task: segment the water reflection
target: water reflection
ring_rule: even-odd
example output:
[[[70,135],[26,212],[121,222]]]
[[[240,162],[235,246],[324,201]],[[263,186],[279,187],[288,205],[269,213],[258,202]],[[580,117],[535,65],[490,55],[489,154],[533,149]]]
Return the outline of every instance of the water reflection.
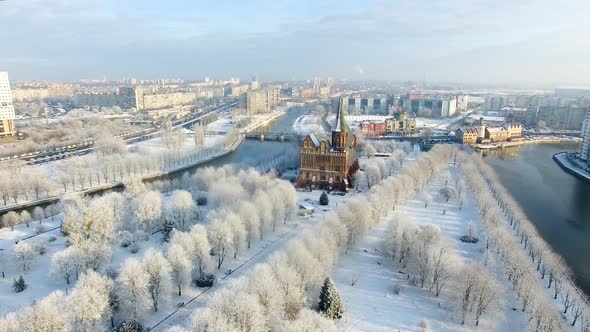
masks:
[[[482,150],[481,154],[484,158],[489,156],[503,160],[513,160],[518,158],[521,146],[509,146],[511,147],[507,147],[498,149]]]

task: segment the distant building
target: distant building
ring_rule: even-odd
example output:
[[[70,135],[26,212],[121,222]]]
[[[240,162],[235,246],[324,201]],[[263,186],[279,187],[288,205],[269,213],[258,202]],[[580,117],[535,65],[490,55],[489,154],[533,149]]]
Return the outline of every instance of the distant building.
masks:
[[[296,186],[300,188],[321,188],[347,191],[352,184],[352,175],[359,169],[356,137],[351,133],[348,125],[345,120],[342,103],[340,103],[334,126],[332,129],[331,141],[325,140],[319,140],[315,134],[309,134],[303,141],[300,147],[300,169],[297,181]]]
[[[576,98],[583,97],[590,98],[590,87],[563,87],[559,88],[555,88],[555,96],[559,97]]]
[[[416,123],[415,119],[408,117],[406,112],[395,112],[392,117],[385,120],[388,133],[393,134],[401,134],[406,135],[415,134],[416,130]]]
[[[580,158],[588,162],[590,162],[590,110],[587,110],[582,130],[581,135],[582,133],[583,142],[580,149]]]
[[[491,142],[502,142],[507,141],[509,137],[509,133],[508,132],[505,128],[501,127],[486,127],[485,132],[485,138],[489,140]]]
[[[472,127],[460,127],[455,133],[455,137],[459,143],[464,144],[475,144],[477,143],[478,135],[478,131],[476,128]]]
[[[258,90],[260,87],[260,82],[256,80],[252,80],[250,84],[250,89],[253,90]]]
[[[457,104],[456,106],[458,110],[463,111],[467,110],[468,109],[469,97],[468,95],[459,95],[457,98]]]
[[[513,141],[521,139],[523,128],[522,124],[518,123],[505,123],[498,127],[488,127],[485,122],[483,117],[481,117],[477,126],[471,127],[462,127],[457,130],[455,134],[456,139],[459,143],[466,144],[486,143],[495,142]]]
[[[273,111],[279,104],[280,87],[268,87],[254,91],[248,91],[246,95],[247,113],[251,115],[262,113],[267,113]]]
[[[13,136],[17,133],[16,132],[14,125],[15,114],[9,80],[7,72],[0,72],[0,137]]]
[[[359,129],[366,137],[370,137],[381,136],[385,134],[387,130],[387,123],[382,121],[364,121],[359,124]]]
[[[404,111],[413,113],[418,116],[427,117],[453,117],[457,112],[457,96],[424,96],[414,93],[405,95],[399,101],[400,105]]]
[[[238,97],[242,94],[246,93],[249,89],[250,88],[248,84],[241,84],[243,85],[239,85],[229,86],[229,92],[230,93],[226,94],[232,97]]]
[[[522,124],[518,123],[506,123],[501,126],[508,132],[508,139],[520,138],[522,135],[523,128]]]
[[[580,131],[586,115],[587,108],[577,107],[565,107],[543,106],[544,107],[539,107],[537,115],[537,124],[546,128],[550,128],[554,130],[567,130]]]

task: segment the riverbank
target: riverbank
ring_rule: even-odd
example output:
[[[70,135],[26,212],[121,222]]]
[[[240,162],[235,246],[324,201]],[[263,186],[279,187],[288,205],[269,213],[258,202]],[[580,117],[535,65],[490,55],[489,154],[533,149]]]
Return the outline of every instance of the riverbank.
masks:
[[[583,180],[590,181],[590,173],[580,168],[571,162],[568,158],[568,152],[559,152],[561,153],[554,154],[552,158],[559,166],[567,172]]]
[[[555,252],[562,256],[571,268],[574,281],[590,297],[590,257],[586,254],[590,249],[590,186],[590,182],[568,173],[551,157],[562,152],[574,153],[579,150],[579,144],[566,143],[568,144],[533,144],[514,147],[508,149],[488,150],[484,155],[486,162],[494,168],[501,183],[506,187],[522,208],[541,236]]]
[[[280,108],[270,113],[265,117],[261,120],[249,125],[242,129],[242,133],[247,133],[255,130],[259,128],[267,125],[286,114],[286,112],[287,108]]]
[[[0,207],[0,213],[8,212],[8,211],[25,209],[40,205],[50,204],[61,200],[64,195],[71,195],[84,196],[111,189],[122,187],[124,186],[124,180],[121,180],[113,182],[95,186],[81,190],[69,192],[64,192],[59,194],[46,197],[37,200],[33,200]],[[239,135],[231,145],[214,151],[210,154],[191,162],[190,162],[164,170],[158,171],[147,175],[139,176],[142,181],[148,181],[153,180],[200,165],[208,163],[214,160],[228,155],[237,150],[245,138],[244,135]]]
[[[578,143],[582,141],[582,138],[572,137],[542,137],[544,138],[532,139],[526,139],[519,141],[501,142],[495,143],[481,144],[477,144],[473,145],[474,148],[479,150],[500,149],[504,148],[529,144],[552,143]]]

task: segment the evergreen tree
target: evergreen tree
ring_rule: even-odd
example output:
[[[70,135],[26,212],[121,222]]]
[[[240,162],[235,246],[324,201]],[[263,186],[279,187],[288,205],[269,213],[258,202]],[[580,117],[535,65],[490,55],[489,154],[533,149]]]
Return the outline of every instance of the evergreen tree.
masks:
[[[324,205],[324,206],[329,204],[329,199],[327,193],[324,191],[321,195],[319,201],[320,205]]]
[[[118,332],[143,332],[144,330],[142,324],[135,320],[131,319],[126,321],[121,322],[115,331]]]
[[[20,275],[18,279],[14,279],[13,286],[15,292],[21,292],[25,290],[27,286],[22,275]]]
[[[337,290],[331,277],[327,277],[325,280],[321,289],[320,295],[319,310],[327,317],[331,319],[339,319],[343,317],[344,307],[341,301]]]
[[[164,236],[164,240],[165,242],[169,242],[171,232],[176,226],[175,227],[175,222],[169,218],[166,218],[164,224],[163,232]]]

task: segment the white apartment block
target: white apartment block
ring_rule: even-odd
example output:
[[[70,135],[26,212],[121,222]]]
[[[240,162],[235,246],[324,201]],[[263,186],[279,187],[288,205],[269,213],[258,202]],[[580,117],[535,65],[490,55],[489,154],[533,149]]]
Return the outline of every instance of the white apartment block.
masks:
[[[0,120],[12,120],[15,118],[15,114],[13,104],[12,96],[7,72],[0,72]]]
[[[0,136],[14,135],[15,133],[13,121],[15,117],[12,95],[8,78],[8,74],[5,72],[0,72]]]
[[[586,113],[584,123],[583,123],[581,135],[582,135],[583,141],[580,151],[580,158],[587,161],[590,161],[590,110],[587,110]]]

